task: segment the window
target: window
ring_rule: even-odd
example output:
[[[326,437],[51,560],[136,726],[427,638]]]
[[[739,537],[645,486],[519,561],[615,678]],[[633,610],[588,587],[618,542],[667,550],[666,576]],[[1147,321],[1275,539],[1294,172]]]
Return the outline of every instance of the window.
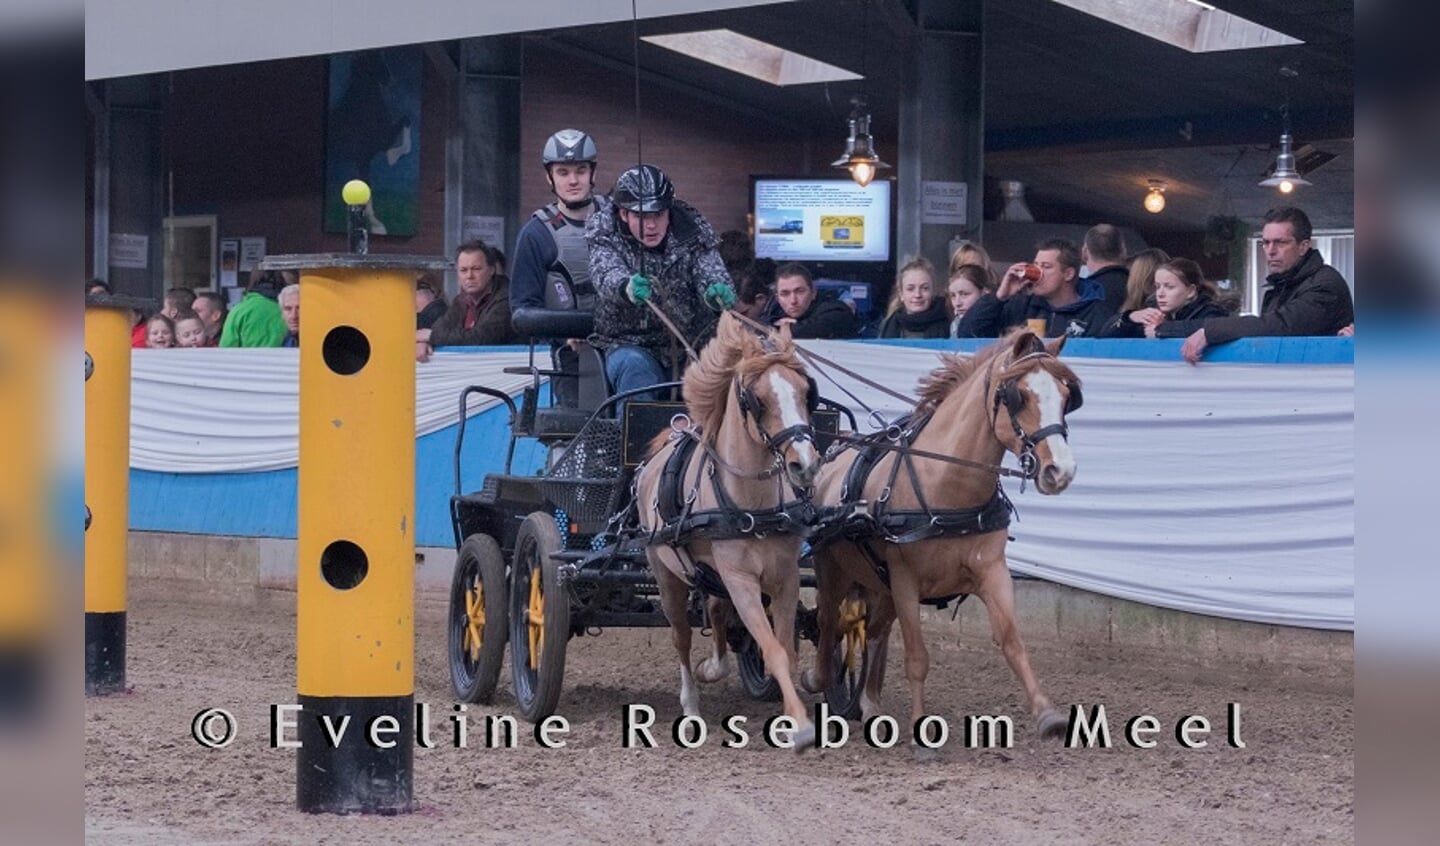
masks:
[[[1312,234],[1312,247],[1319,251],[1325,262],[1335,268],[1346,280],[1354,298],[1355,278],[1355,258],[1354,229],[1346,230],[1315,230]],[[1266,266],[1258,232],[1249,239],[1250,248],[1247,264],[1247,278],[1241,310],[1241,314],[1258,314],[1265,287]]]

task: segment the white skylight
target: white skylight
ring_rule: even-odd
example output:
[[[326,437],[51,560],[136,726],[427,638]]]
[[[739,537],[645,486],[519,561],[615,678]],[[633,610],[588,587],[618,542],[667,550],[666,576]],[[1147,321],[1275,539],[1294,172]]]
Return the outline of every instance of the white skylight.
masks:
[[[726,29],[648,36],[643,41],[779,86],[783,86],[862,79],[858,74]]]
[[[1053,0],[1057,3],[1194,53],[1300,44],[1301,40],[1216,8],[1199,0]]]

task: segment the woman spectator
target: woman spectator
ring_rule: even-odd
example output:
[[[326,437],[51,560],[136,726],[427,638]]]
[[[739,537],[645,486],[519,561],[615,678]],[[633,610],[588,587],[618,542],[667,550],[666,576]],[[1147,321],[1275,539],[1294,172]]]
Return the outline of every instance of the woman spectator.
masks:
[[[1126,298],[1120,312],[1113,317],[1101,333],[1100,337],[1139,337],[1130,331],[1134,326],[1129,319],[1130,313],[1155,306],[1155,271],[1171,259],[1163,250],[1148,248],[1130,257]]]
[[[1167,322],[1229,316],[1230,310],[1220,303],[1219,291],[1213,283],[1205,279],[1198,264],[1188,259],[1180,258],[1162,264],[1155,272],[1155,307],[1139,309],[1126,313],[1120,327],[1111,337],[1182,337],[1182,334],[1169,333],[1166,326]]]
[[[146,341],[145,346],[149,348],[171,348],[175,346],[175,325],[169,318],[162,314],[156,314],[146,322]]]
[[[971,264],[981,266],[989,280],[989,287],[993,289],[998,282],[991,267],[991,260],[986,250],[979,245],[967,240],[962,242],[951,256],[947,272],[947,278],[953,279],[960,267]]]
[[[885,319],[881,325],[879,338],[947,338],[951,328],[944,298],[935,296],[934,266],[922,256],[906,263],[899,271]]]
[[[947,287],[947,300],[948,312],[951,319],[949,337],[956,337],[956,330],[960,320],[974,303],[986,292],[994,293],[996,286],[987,269],[977,264],[965,264],[951,271],[950,277]]]

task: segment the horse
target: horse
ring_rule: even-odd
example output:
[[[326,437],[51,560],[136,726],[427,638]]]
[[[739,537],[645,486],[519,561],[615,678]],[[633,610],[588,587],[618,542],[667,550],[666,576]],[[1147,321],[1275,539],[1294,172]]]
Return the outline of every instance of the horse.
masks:
[[[1007,450],[1019,456],[1024,476],[1046,495],[1058,495],[1070,485],[1076,470],[1064,417],[1081,406],[1080,379],[1058,359],[1065,338],[1046,343],[1020,328],[971,357],[942,355],[940,366],[921,380],[916,411],[870,441],[872,449],[847,444],[838,455],[829,455],[815,483],[814,500],[819,516],[812,540],[817,584],[818,653],[814,669],[802,675],[802,684],[812,692],[828,690],[835,672],[836,646],[843,622],[865,642],[860,709],[865,721],[879,713],[889,630],[898,617],[904,644],[904,668],[910,691],[913,721],[925,715],[924,688],[930,661],[922,637],[919,608],[922,600],[943,601],[974,593],[986,607],[993,638],[1023,688],[1041,738],[1063,733],[1068,719],[1041,691],[1016,624],[1012,581],[1005,555],[1010,504],[999,484],[1001,458]],[[931,757],[931,751],[916,747],[916,757]],[[869,606],[856,614],[857,599]]]
[[[695,676],[708,683],[728,674],[724,626],[727,599],[760,649],[766,670],[780,687],[784,710],[797,727],[791,741],[800,748],[813,741],[813,726],[792,680],[801,545],[811,508],[802,493],[810,487],[821,464],[809,418],[817,390],[795,354],[788,327],[767,338],[747,329],[728,311],[721,314],[716,336],[684,374],[682,391],[691,426],[661,433],[651,444],[648,458],[636,472],[635,495],[640,536],[647,538],[646,556],[654,573],[680,665],[680,700],[685,716],[700,716]],[[692,674],[690,660],[692,629],[686,612],[692,585],[706,594],[713,629],[714,653]],[[768,621],[762,593],[770,599]]]

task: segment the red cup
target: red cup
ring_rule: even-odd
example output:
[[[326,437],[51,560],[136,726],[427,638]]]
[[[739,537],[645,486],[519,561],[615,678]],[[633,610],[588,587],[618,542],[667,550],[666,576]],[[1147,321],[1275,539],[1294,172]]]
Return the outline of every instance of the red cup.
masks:
[[[1041,278],[1042,272],[1040,268],[1034,264],[1025,264],[1022,273],[1023,277],[1028,281],[1033,282],[1037,281]]]

